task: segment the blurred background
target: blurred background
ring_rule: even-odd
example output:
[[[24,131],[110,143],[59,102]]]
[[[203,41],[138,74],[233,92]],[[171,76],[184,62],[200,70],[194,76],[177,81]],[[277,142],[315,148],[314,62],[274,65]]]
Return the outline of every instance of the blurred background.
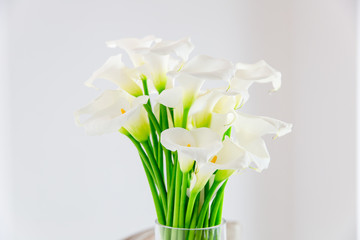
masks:
[[[0,0],[0,240],[80,240],[116,240],[154,225],[155,213],[148,185],[135,149],[120,133],[95,137],[85,136],[83,129],[74,126],[73,113],[100,93],[84,86],[83,82],[112,55],[120,51],[106,48],[104,41],[127,37],[141,37],[152,34],[170,41],[190,36],[196,48],[192,56],[202,54],[250,63],[263,59],[283,73],[283,85],[280,91],[270,96],[267,92],[270,86],[252,86],[250,99],[245,110],[250,113],[274,117],[294,124],[293,133],[274,141],[267,139],[272,161],[269,169],[260,174],[252,172],[233,177],[226,191],[224,215],[228,220],[236,220],[242,224],[244,240],[354,240],[357,236],[357,177],[359,173],[356,154],[358,129],[356,96],[360,93],[356,78],[359,67],[357,63],[357,2],[353,0],[252,0],[232,1],[198,0],[194,1],[136,0],[64,0],[60,1],[38,0]]]

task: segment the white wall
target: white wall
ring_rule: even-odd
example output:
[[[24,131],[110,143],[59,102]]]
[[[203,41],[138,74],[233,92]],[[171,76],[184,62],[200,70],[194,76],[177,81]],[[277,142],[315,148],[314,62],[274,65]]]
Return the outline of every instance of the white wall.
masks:
[[[7,15],[8,5],[7,1],[1,1],[0,4],[0,73],[0,144],[0,239],[10,239],[12,230],[12,195],[11,191],[12,187],[11,180],[11,149],[10,151],[11,144],[9,143],[10,129],[9,130],[10,116],[9,92],[8,51],[8,19]]]
[[[355,239],[356,215],[356,108],[356,1],[317,1],[306,0],[295,2],[293,12],[294,44],[293,48],[292,75],[294,100],[296,132],[294,158],[294,239]]]
[[[101,239],[117,239],[152,225],[155,216],[147,184],[134,148],[119,134],[96,137],[87,136],[73,123],[72,112],[99,94],[81,85],[115,50],[107,49],[103,43],[107,40],[131,36],[141,37],[151,33],[166,39],[177,39],[184,36],[191,36],[196,47],[195,52],[251,63],[263,58],[283,73],[283,86],[280,92],[271,96],[266,95],[269,86],[261,86],[251,90],[252,95],[245,111],[271,116],[294,123],[294,132],[289,136],[268,142],[273,161],[271,167],[262,174],[248,173],[234,178],[227,189],[225,217],[243,222],[245,240],[311,239],[355,239],[355,62],[355,1],[346,0],[290,1],[283,0],[205,1],[119,1],[113,0],[73,1],[18,0],[10,2],[8,13],[10,90],[8,98],[11,105],[11,122],[12,166],[13,200],[6,199],[14,205],[14,240]]]

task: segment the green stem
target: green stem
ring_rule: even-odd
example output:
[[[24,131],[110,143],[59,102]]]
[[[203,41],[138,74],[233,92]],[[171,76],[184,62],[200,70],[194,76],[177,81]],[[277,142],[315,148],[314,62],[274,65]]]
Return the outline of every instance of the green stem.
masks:
[[[172,156],[171,151],[163,147],[164,153],[165,151],[166,165],[166,171],[167,185],[167,189],[169,190],[171,186],[172,182],[172,178],[171,174],[173,173],[173,169],[175,169],[175,167],[173,167],[172,158]]]
[[[163,130],[165,130],[169,128],[168,121],[167,110],[166,106],[165,106],[161,104],[160,105],[160,114],[162,119],[161,124],[162,131]]]
[[[190,192],[190,197],[189,199],[187,208],[185,218],[185,228],[189,228],[191,223],[191,219],[193,214],[193,210],[196,198],[197,198],[199,192],[192,192],[191,194]]]
[[[154,149],[158,149],[158,141],[157,136],[156,134],[154,125],[150,118],[150,116],[148,116],[149,120],[150,130],[152,138],[153,145]],[[145,75],[142,76],[142,81],[144,92],[145,95],[149,96],[149,93],[147,83],[147,79]],[[152,109],[150,101],[150,98],[146,104],[146,106],[147,104],[149,109]]]
[[[156,158],[158,165],[159,169],[163,180],[164,178],[164,173],[163,169],[164,165],[163,158],[163,149],[162,145],[159,145],[158,148],[154,148],[154,150],[157,150],[157,160]]]
[[[147,79],[145,75],[142,80],[142,81],[144,92],[145,95],[149,96],[148,86],[147,83]]]
[[[225,186],[226,186],[228,180],[226,180],[222,186],[219,189],[211,205],[211,210],[210,223],[210,227],[215,226],[217,218],[217,217],[219,213],[220,206],[222,206],[223,199],[224,195]],[[221,216],[223,214],[220,214],[220,218]],[[221,208],[222,210],[222,207]]]
[[[144,164],[144,160],[140,157],[142,160],[146,176],[150,186],[151,192],[154,202],[155,208],[157,215],[158,220],[160,224],[165,224],[166,222],[164,211],[164,210],[161,205],[160,202],[159,196],[158,196],[156,187],[150,174],[149,171]]]
[[[190,108],[184,108],[183,115],[182,124],[182,126],[185,130],[187,127],[187,121]]]
[[[161,128],[157,119],[156,118],[156,117],[152,111],[152,109],[150,105],[146,104],[143,105],[148,114],[148,116],[150,120],[154,126],[154,127],[156,131],[159,135],[160,137],[161,133]]]
[[[204,226],[203,227],[205,228],[209,226],[209,210],[206,211]],[[210,188],[210,182],[208,181],[205,187],[205,196],[207,196],[209,192]]]
[[[171,179],[171,184],[169,189],[168,190],[168,203],[167,208],[166,225],[168,226],[172,226],[174,206],[175,185],[176,175],[176,168],[173,168]],[[175,164],[177,164],[176,159],[175,157]]]
[[[198,216],[199,212],[199,204],[200,198],[198,194],[195,198],[195,202],[194,206],[195,206],[193,209],[193,213],[191,221],[190,228],[195,228],[196,226],[197,219],[199,215]]]
[[[189,226],[186,228],[194,228],[196,227],[196,223],[198,216],[199,206],[199,202],[200,198],[198,194],[195,201],[195,206],[191,220],[191,222]],[[187,240],[193,240],[195,236],[195,231],[190,231],[188,236]]]
[[[195,206],[192,217],[191,222],[188,228],[192,228],[192,229],[196,227],[197,217],[198,219],[199,202],[200,198],[198,194],[195,201]],[[193,240],[195,236],[195,231],[190,231],[188,238],[188,240]]]
[[[153,199],[155,206],[156,211],[158,220],[160,224],[165,224],[165,218],[163,206],[160,203],[160,202],[157,190],[153,180],[154,180],[154,178],[152,174],[151,167],[147,161],[147,157],[139,142],[134,139],[129,133],[127,136],[133,143],[137,149],[139,153],[145,172],[150,188]]]
[[[165,188],[165,187],[161,173],[156,163],[155,156],[148,139],[148,141],[141,142],[146,152],[149,157],[150,162],[152,169],[154,173],[155,179],[155,183],[156,181],[159,190],[164,209],[166,209],[167,203],[167,194]],[[166,212],[165,210],[165,214],[166,216]]]
[[[221,201],[219,209],[217,213],[215,224],[216,225],[220,225],[222,221],[222,213],[223,207],[224,193],[221,198]]]
[[[182,186],[181,190],[180,203],[179,223],[179,227],[182,228],[184,227],[185,221],[186,202],[188,183],[189,173],[183,173]]]
[[[223,136],[222,141],[224,141],[226,136],[230,137],[231,136],[232,126],[231,126],[224,132]]]
[[[209,191],[202,206],[201,211],[199,215],[199,218],[197,224],[197,228],[202,228],[206,213],[209,207],[209,204],[213,196],[217,189],[217,188],[221,182],[215,181],[214,182]]]
[[[182,173],[178,162],[177,167],[176,174],[175,193],[174,211],[173,222],[173,227],[179,227],[179,220],[180,202],[181,185],[182,181]]]
[[[123,127],[121,132],[131,140],[137,149],[139,154],[142,159],[144,159],[144,162],[152,178],[153,180],[154,178],[154,174],[152,170],[152,168],[149,162],[149,160],[146,154],[142,148],[140,143],[125,129]]]
[[[171,152],[165,148],[163,147],[161,147],[163,152],[165,152],[166,164],[166,171],[167,185],[167,189],[169,189],[170,188],[171,176],[170,176],[172,168]],[[167,112],[167,107],[161,104],[160,105],[160,124],[162,131],[163,131],[169,128]],[[161,141],[160,137],[161,135],[159,137],[159,141]]]
[[[154,149],[158,149],[158,141],[156,133],[154,126],[150,120],[149,118],[150,131],[152,140],[153,146]]]
[[[170,113],[172,124],[173,122],[173,126],[175,126],[174,111],[174,109],[172,108],[168,108]]]

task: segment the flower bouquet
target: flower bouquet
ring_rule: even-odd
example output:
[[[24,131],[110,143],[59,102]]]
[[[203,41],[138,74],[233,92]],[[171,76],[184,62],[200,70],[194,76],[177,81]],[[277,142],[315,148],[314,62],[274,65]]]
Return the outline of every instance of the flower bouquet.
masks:
[[[194,47],[188,37],[177,41],[166,41],[150,36],[141,39],[130,38],[106,42],[110,48],[119,48],[126,52],[132,61],[133,67],[125,66],[121,54],[110,57],[104,65],[97,70],[85,84],[93,88],[95,79],[106,79],[115,84],[118,88],[105,90],[97,99],[75,113],[76,122],[90,135],[100,135],[105,133],[118,132],[125,135],[134,145],[138,151],[149,185],[154,202],[159,228],[159,239],[221,239],[221,228],[224,193],[229,177],[246,169],[252,169],[259,172],[268,167],[270,159],[266,145],[262,137],[268,133],[280,137],[290,132],[293,125],[267,117],[249,115],[239,111],[249,98],[248,90],[253,83],[272,83],[273,88],[271,92],[279,90],[281,83],[281,74],[268,65],[264,60],[254,64],[232,63],[224,59],[217,59],[203,54],[187,59]],[[223,87],[208,89],[203,88],[205,81],[217,81],[223,83]]]

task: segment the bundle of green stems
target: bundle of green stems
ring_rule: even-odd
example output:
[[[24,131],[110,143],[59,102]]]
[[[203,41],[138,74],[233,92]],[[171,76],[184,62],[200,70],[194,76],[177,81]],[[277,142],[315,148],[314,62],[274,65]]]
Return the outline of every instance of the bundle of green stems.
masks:
[[[181,171],[178,159],[178,153],[170,151],[163,146],[160,142],[161,132],[169,128],[170,122],[176,127],[181,127],[175,125],[173,109],[160,105],[159,117],[155,116],[150,100],[144,106],[148,115],[150,125],[151,137],[145,141],[140,142],[135,139],[126,129],[122,128],[120,132],[127,136],[133,143],[137,149],[147,178],[155,206],[158,222],[163,225],[175,228],[182,228],[191,229],[212,227],[220,224],[222,220],[222,213],[225,187],[228,179],[221,182],[213,181],[209,180],[201,191],[189,194],[190,180],[195,168],[195,163],[193,169],[186,173]],[[182,127],[187,129],[187,115],[189,111],[185,109],[183,116]],[[143,80],[144,94],[149,95],[146,80]],[[231,134],[231,127],[224,134],[223,139]],[[167,118],[170,114],[170,119]]]

